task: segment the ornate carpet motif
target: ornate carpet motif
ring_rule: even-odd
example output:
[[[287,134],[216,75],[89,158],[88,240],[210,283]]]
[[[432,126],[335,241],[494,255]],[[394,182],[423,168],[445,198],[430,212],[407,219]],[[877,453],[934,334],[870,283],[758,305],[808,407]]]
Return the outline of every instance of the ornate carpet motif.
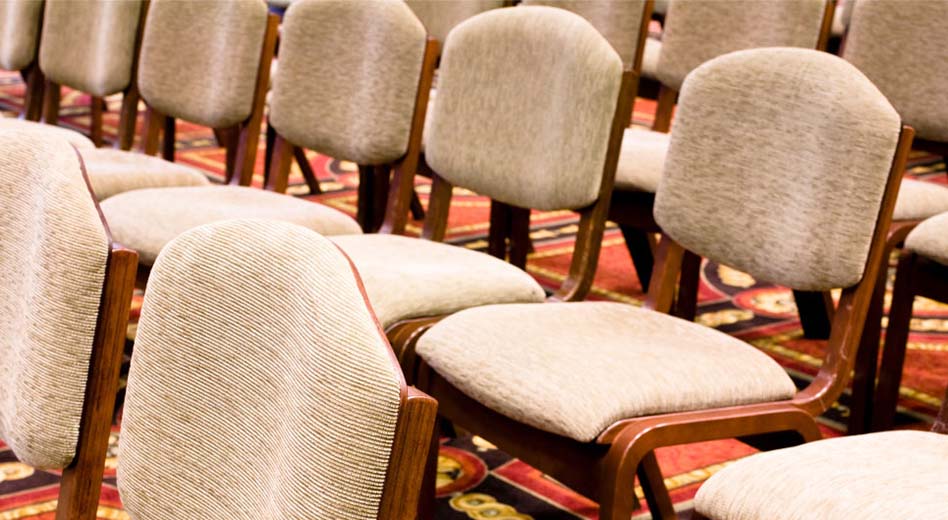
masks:
[[[481,437],[464,437],[446,442],[440,451],[438,518],[448,520],[479,519],[508,520],[517,519],[556,520],[597,518],[597,504],[567,489],[518,460],[512,459]],[[789,371],[799,386],[804,386],[818,370],[825,342],[803,339],[791,293],[721,265],[703,264],[698,321],[741,338],[772,356]],[[903,384],[899,423],[905,427],[925,429],[939,403],[948,375],[948,307],[922,298],[916,304]],[[658,457],[675,503],[685,511],[700,484],[718,469],[755,451],[736,441],[717,441],[660,450]],[[37,470],[16,462],[10,450],[0,443],[0,520],[53,518],[58,481],[56,473]],[[531,231],[536,250],[529,258],[528,271],[550,290],[556,288],[566,274],[578,219],[571,212],[534,212]],[[608,227],[591,299],[638,303],[644,298],[618,229]],[[310,160],[325,194],[311,197],[295,165],[290,192],[355,214],[356,165],[310,153]],[[456,189],[450,220],[448,242],[474,249],[485,249],[489,202],[474,194]],[[202,168],[218,179],[224,168],[224,154],[208,129],[178,123],[177,160]],[[114,450],[109,460],[98,517],[105,519],[128,518],[121,508],[114,477]],[[88,97],[64,90],[62,117],[65,125],[84,130],[89,122]],[[909,175],[944,185],[948,179],[941,158],[923,154],[912,154]],[[10,113],[20,109],[23,85],[16,74],[0,74],[0,108]],[[839,435],[848,414],[847,394],[821,420],[825,435]],[[635,123],[648,125],[654,112],[654,102],[642,99],[636,103]],[[119,99],[111,99],[105,119],[105,135],[114,137]],[[417,188],[426,202],[428,184],[421,179]],[[136,295],[132,318],[136,321],[142,295]],[[408,231],[418,234],[421,224],[415,221]],[[262,157],[258,157],[258,171],[262,172]],[[116,426],[113,441],[121,433]]]

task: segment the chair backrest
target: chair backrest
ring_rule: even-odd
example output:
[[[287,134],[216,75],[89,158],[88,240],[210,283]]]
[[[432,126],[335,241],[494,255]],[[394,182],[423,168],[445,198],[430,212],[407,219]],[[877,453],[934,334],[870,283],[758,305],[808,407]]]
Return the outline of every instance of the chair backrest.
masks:
[[[830,26],[824,18],[833,11],[827,9],[827,0],[670,0],[663,28],[662,45],[656,72],[657,79],[666,86],[678,91],[688,73],[707,60],[733,51],[763,47],[799,47],[813,49],[824,43]]]
[[[270,123],[279,134],[294,144],[337,158],[364,164],[384,164],[393,162],[406,154],[426,44],[426,31],[411,11],[401,0],[298,0],[286,11],[282,28],[279,65],[274,81],[269,113]]]
[[[395,358],[369,306],[351,263],[330,241],[305,228],[277,221],[236,220],[199,227],[185,233],[166,246],[152,269],[130,370],[120,446],[118,481],[123,502],[133,519],[199,518],[214,519],[253,518],[376,518],[394,468],[389,468],[397,436],[406,388]],[[420,489],[407,486],[400,500],[410,500]],[[423,465],[426,450],[421,449],[411,463]]]
[[[0,129],[0,175],[3,188],[0,192],[0,365],[4,376],[0,382],[0,435],[19,460],[37,468],[62,469],[69,465],[76,455],[85,396],[111,244],[82,171],[77,151],[62,137],[24,129]]]
[[[0,4],[0,68],[15,71],[21,70],[32,64],[36,56],[36,50],[42,17],[43,5],[43,0],[2,0]]]
[[[142,42],[138,74],[138,86],[145,102],[165,115],[214,128],[230,127],[246,120],[252,112],[263,41],[267,26],[267,5],[259,0],[207,0],[197,1],[151,0]]]
[[[449,32],[458,24],[466,19],[485,11],[505,6],[503,0],[405,0],[406,4],[410,7],[418,18],[423,24],[429,34],[440,42],[444,42]]]
[[[645,43],[639,37],[645,33],[641,29],[644,19],[651,14],[644,11],[646,0],[526,0],[520,5],[545,5],[569,10],[586,18],[609,42],[619,54],[626,68],[635,68],[636,65],[641,66],[641,58],[636,58],[640,54],[639,47]]]
[[[927,37],[922,35],[940,34],[948,23],[948,2],[925,0],[903,0],[896,2],[873,0],[858,0],[855,4],[844,47],[844,57],[866,74],[886,96],[906,122],[916,129],[918,137],[948,143],[948,48],[940,37]]]
[[[40,67],[47,78],[56,83],[100,97],[104,97],[125,90],[131,83],[142,4],[142,0],[68,0],[46,2],[39,56]]]
[[[464,187],[509,205],[545,210],[584,208],[599,199],[608,147],[622,76],[622,63],[617,53],[589,22],[574,13],[549,7],[531,6],[488,11],[459,24],[450,34],[442,54],[438,91],[426,136],[426,158],[433,171],[453,185]]]
[[[827,53],[793,48],[770,48],[736,52],[714,59],[694,70],[683,85],[665,167],[655,200],[655,218],[663,230],[687,249],[760,278],[795,289],[819,291],[855,285],[862,279],[901,130],[900,117],[877,88],[850,63]]]

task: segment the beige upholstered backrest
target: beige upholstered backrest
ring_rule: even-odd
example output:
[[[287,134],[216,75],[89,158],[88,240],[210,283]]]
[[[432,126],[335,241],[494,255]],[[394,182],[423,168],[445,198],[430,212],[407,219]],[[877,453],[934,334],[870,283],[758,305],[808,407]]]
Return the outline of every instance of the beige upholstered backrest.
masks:
[[[438,91],[426,136],[426,155],[429,165],[441,176],[452,183],[515,206],[545,210],[583,208],[598,199],[608,142],[622,76],[622,63],[617,53],[586,19],[565,10],[547,7],[532,6],[488,11],[459,24],[447,39],[442,56]]]
[[[164,114],[214,128],[229,127],[250,117],[267,17],[266,4],[259,0],[152,0],[150,6],[142,44],[138,75],[139,86],[143,100]]]
[[[43,0],[0,0],[0,68],[8,70],[20,70],[28,66],[35,58],[43,6]]]
[[[75,455],[89,367],[109,251],[109,240],[84,177],[76,150],[61,137],[25,129],[1,129],[0,134],[0,268],[0,386],[0,436],[20,460],[34,467],[61,469],[69,465]]]
[[[142,0],[50,0],[46,4],[40,54],[40,66],[47,78],[57,83],[97,96],[102,97],[122,91],[130,84]]]
[[[898,1],[858,0],[855,5],[844,48],[844,57],[855,65],[873,81],[895,107],[908,125],[913,126],[920,138],[948,142],[948,45],[943,37],[930,35],[943,35],[948,21],[948,2],[940,0],[902,0]]]
[[[644,11],[645,0],[525,0],[521,5],[545,5],[566,9],[582,16],[592,23],[609,42],[619,54],[628,69],[633,66],[639,42],[639,37]]]
[[[663,230],[689,250],[767,281],[797,289],[814,290],[853,286],[861,279],[901,129],[900,116],[866,77],[848,62],[824,52],[787,48],[744,50],[717,58],[695,69],[683,85],[663,176],[656,197],[654,216]]]
[[[819,39],[827,0],[670,0],[663,28],[662,45],[656,72],[657,79],[666,86],[678,90],[687,74],[696,67],[711,58],[737,50],[772,46],[815,48]]]
[[[269,114],[271,125],[283,136],[295,144],[338,158],[364,164],[380,164],[394,161],[406,154],[426,43],[426,30],[401,0],[296,0],[286,12],[283,23],[279,64],[274,82]]]
[[[315,519],[376,519],[400,407],[402,378],[347,259],[330,241],[307,229],[284,222],[238,219],[192,229],[166,246],[152,269],[131,365],[120,445],[118,481],[123,503],[134,520],[198,518],[213,520],[310,518]]]
[[[485,11],[502,7],[504,4],[504,0],[405,0],[406,4],[411,8],[427,30],[429,34],[440,42],[444,42],[449,32],[458,24],[466,19]]]

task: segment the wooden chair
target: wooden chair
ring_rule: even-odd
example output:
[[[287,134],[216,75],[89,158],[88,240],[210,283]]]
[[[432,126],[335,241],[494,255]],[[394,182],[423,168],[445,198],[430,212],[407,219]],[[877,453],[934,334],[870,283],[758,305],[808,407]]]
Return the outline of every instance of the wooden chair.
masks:
[[[63,470],[56,512],[57,520],[95,520],[110,432],[135,275],[136,254],[114,243],[92,197],[76,150],[60,137],[22,129],[0,129],[0,153],[4,158],[0,171],[2,178],[0,252],[0,299],[3,311],[0,321],[0,355],[5,376],[0,384],[5,403],[0,408],[0,436],[20,461],[40,469]]]
[[[44,25],[39,50],[39,65],[46,79],[43,121],[54,126],[58,123],[61,87],[65,86],[89,94],[91,98],[90,138],[97,147],[103,144],[102,119],[106,96],[122,92],[123,98],[116,147],[122,150],[130,150],[134,140],[139,98],[135,78],[142,31],[147,10],[147,0],[116,1],[106,0],[76,0],[67,2],[51,1],[46,3],[43,21]]]
[[[870,298],[902,171],[913,133],[873,85],[851,65],[833,55],[804,49],[748,49],[716,58],[695,69],[684,82],[664,176],[656,197],[655,218],[666,234],[659,245],[658,264],[644,309],[616,303],[598,302],[485,306],[453,314],[414,339],[420,363],[416,385],[439,401],[440,415],[600,503],[599,519],[627,520],[637,502],[632,490],[637,473],[654,517],[675,518],[653,451],[659,447],[735,437],[757,448],[774,448],[820,437],[815,417],[824,412],[846,387]],[[699,255],[784,286],[811,291],[844,287],[822,368],[812,383],[800,392],[776,361],[740,340],[696,323],[667,315],[683,285],[675,289],[686,254]],[[834,139],[813,139],[814,135],[833,135]]]
[[[435,400],[406,385],[390,347],[373,314],[352,264],[331,242],[308,229],[279,221],[235,220],[194,228],[168,244],[155,266],[143,308],[130,369],[119,447],[118,485],[125,508],[131,519],[201,518],[205,519],[278,518],[414,520],[437,408]]]
[[[948,161],[948,94],[943,87],[948,78],[948,50],[926,39],[917,37],[918,31],[943,26],[948,22],[948,3],[908,0],[895,4],[874,0],[858,0],[855,4],[842,53],[843,57],[860,69],[889,99],[907,124],[916,129],[919,138],[914,141],[914,149],[944,156]],[[921,220],[948,211],[948,187],[906,178],[902,185],[887,238],[876,288],[867,319],[853,384],[849,429],[850,433],[861,433],[871,430],[870,414],[874,406],[873,387],[875,383],[885,294],[888,278],[888,262],[891,254]],[[905,75],[921,64],[939,64],[912,82],[904,81]]]
[[[668,135],[678,90],[688,73],[707,60],[729,52],[748,48],[780,46],[825,49],[834,3],[830,0],[779,0],[764,2],[753,0],[734,0],[709,2],[701,0],[670,0],[664,24],[663,37],[655,75],[661,84],[655,118],[651,131],[629,129],[625,134],[608,219],[616,222],[621,230],[643,290],[648,292],[653,264],[654,234],[662,231],[653,218],[654,197],[661,178],[669,141]],[[803,323],[808,336],[824,337],[828,336],[827,303],[821,296],[798,293],[798,304],[807,309],[814,303],[823,313],[805,312],[804,317],[821,321]],[[685,272],[688,283],[697,284],[699,267],[692,258],[687,261]],[[696,302],[683,302],[675,314],[693,319]]]
[[[369,297],[411,380],[414,352],[402,349],[409,339],[444,316],[466,308],[495,303],[542,303],[545,292],[531,276],[517,267],[523,258],[504,262],[508,236],[523,236],[509,224],[523,221],[530,208],[577,211],[580,215],[578,237],[568,276],[553,297],[560,300],[582,299],[590,289],[596,265],[622,128],[626,123],[633,96],[634,74],[622,72],[621,59],[592,25],[577,15],[561,9],[535,6],[487,11],[452,30],[441,59],[439,91],[427,131],[427,158],[433,177],[430,200],[421,239],[386,234],[332,237],[360,269]],[[488,255],[443,243],[454,185],[491,197],[491,236]],[[392,185],[397,187],[388,206],[388,219],[393,222],[404,216],[413,190],[409,169],[396,170]]]
[[[41,31],[43,15],[43,0],[9,0],[0,5],[0,32],[3,36],[0,40],[0,68],[12,71],[19,71],[25,82],[24,106],[21,118],[28,121],[38,121],[41,117],[44,79],[37,63],[37,52]]]

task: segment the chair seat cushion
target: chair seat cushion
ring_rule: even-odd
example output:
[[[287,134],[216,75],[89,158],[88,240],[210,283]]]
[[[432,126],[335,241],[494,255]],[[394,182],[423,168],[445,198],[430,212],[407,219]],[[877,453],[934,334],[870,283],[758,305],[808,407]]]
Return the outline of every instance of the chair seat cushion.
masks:
[[[546,296],[543,289],[530,275],[515,266],[486,254],[451,245],[411,237],[377,235],[337,236],[331,238],[352,260],[362,278],[369,299],[383,327],[387,327],[401,320],[447,314],[471,307],[495,303],[542,302]]]
[[[893,220],[921,220],[948,211],[948,187],[935,184],[930,182],[907,179],[902,181],[893,216]]]
[[[98,199],[103,200],[123,192],[139,189],[181,186],[203,186],[211,184],[204,174],[197,169],[140,153],[111,149],[101,148],[81,151],[90,183]]]
[[[918,254],[948,266],[948,211],[925,220],[912,230],[905,241],[905,248]]]
[[[669,134],[632,128],[625,131],[617,167],[615,189],[640,191],[655,193],[662,175],[669,144]]]
[[[826,520],[917,518],[944,518],[948,501],[948,436],[929,432],[909,431],[891,431],[879,433],[823,440],[795,447],[758,454],[739,461],[718,472],[699,489],[695,502],[697,511],[714,520],[734,520],[757,519],[780,520],[815,518]]]
[[[343,213],[329,207],[290,196],[248,187],[226,186],[204,186],[143,189],[121,193],[102,202],[101,207],[111,230],[114,241],[137,251],[140,263],[151,266],[164,246],[183,232],[195,227],[214,222],[239,218],[259,218],[285,221],[304,226],[325,235],[362,233],[356,221]]]
[[[0,128],[8,128],[16,130],[45,132],[48,135],[58,135],[65,139],[76,148],[80,150],[95,149],[95,145],[88,137],[77,131],[58,126],[13,118],[0,117]]]
[[[656,79],[656,74],[660,53],[661,55],[662,42],[656,38],[648,37],[645,41],[643,52],[641,72],[642,76],[651,79]]]
[[[789,399],[796,389],[788,374],[772,359],[748,344],[713,329],[652,311],[623,304],[603,302],[581,302],[520,305],[493,305],[466,310],[446,318],[421,336],[416,352],[440,375],[468,396],[495,411],[536,428],[584,442],[592,441],[615,421],[643,416]]]

